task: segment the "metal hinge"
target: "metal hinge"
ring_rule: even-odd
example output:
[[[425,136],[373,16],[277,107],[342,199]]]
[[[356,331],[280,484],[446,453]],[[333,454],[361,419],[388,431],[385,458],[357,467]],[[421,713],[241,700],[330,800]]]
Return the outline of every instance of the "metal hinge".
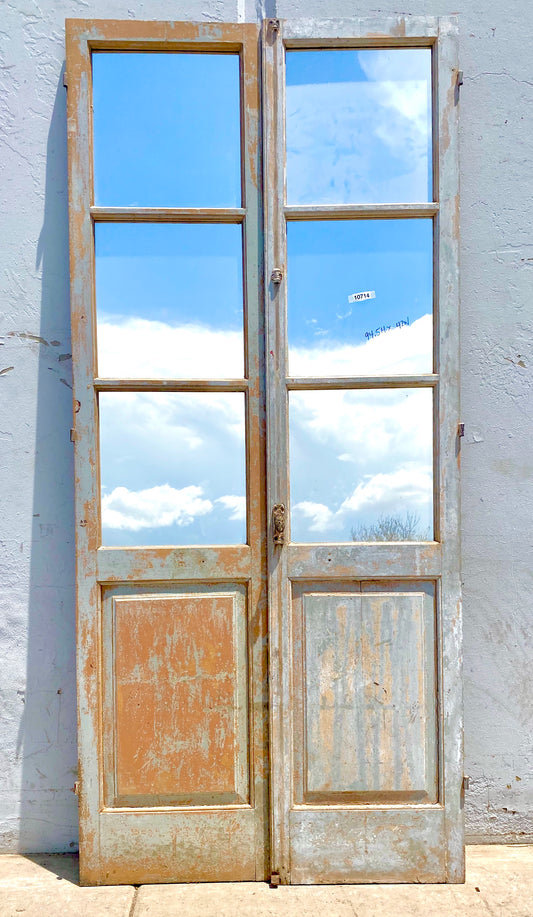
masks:
[[[464,437],[465,433],[465,424],[463,423],[459,423],[458,425],[458,429],[457,434],[459,437]]]
[[[463,71],[458,69],[457,74],[457,84],[459,87],[463,85]]]
[[[270,883],[269,883],[271,888],[277,888],[280,884],[280,876],[278,872],[272,872],[270,878]]]
[[[80,787],[80,783],[79,781],[75,781],[73,788],[73,790],[72,790],[76,796],[79,796]]]
[[[66,72],[66,70],[63,74],[63,84],[65,88],[68,88],[68,76]]]
[[[271,282],[275,284],[280,284],[282,280],[283,276],[283,272],[281,269],[277,268],[272,270],[271,277]]]
[[[466,775],[463,778],[463,790],[469,790],[470,788],[470,780],[471,780],[470,776]]]
[[[268,27],[269,31],[271,31],[275,33],[279,32],[280,24],[279,19],[269,19],[268,22]]]
[[[70,440],[73,444],[74,443],[76,438],[74,428],[71,428],[70,431]]]

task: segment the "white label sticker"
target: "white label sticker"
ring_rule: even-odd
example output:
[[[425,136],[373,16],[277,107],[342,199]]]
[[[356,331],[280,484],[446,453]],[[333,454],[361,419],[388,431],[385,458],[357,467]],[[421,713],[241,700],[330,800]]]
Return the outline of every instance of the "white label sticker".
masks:
[[[348,296],[348,301],[351,303],[359,302],[360,301],[370,299],[374,299],[376,295],[374,291],[365,291],[363,292],[355,293]]]

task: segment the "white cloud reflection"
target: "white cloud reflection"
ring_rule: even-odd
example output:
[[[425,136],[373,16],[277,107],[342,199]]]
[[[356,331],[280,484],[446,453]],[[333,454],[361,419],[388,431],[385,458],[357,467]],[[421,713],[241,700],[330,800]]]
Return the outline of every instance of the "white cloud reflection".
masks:
[[[150,378],[238,378],[243,376],[243,332],[216,330],[203,325],[188,324],[175,326],[163,322],[136,317],[103,316],[98,320],[98,369],[100,377],[129,378],[145,379]]]
[[[230,520],[239,521],[246,519],[246,500],[245,496],[231,495],[226,495],[216,499],[216,502],[222,505],[229,513]]]
[[[378,514],[385,514],[390,513],[393,506],[408,504],[409,509],[426,510],[431,493],[432,477],[430,470],[425,466],[402,468],[390,473],[378,473],[368,480],[358,484],[353,493],[341,506],[341,513],[365,511],[369,509]]]
[[[233,393],[139,393],[101,394],[103,515],[106,544],[161,544],[240,543],[245,539],[244,397]],[[294,541],[347,541],[354,524],[374,521],[380,513],[419,512],[423,528],[431,525],[432,483],[432,400],[430,390],[390,389],[290,392],[292,530]],[[318,345],[291,351],[291,367],[295,360],[301,374],[320,375],[324,359],[335,361],[339,374],[390,372],[415,373],[431,335],[431,319],[426,315],[410,326],[391,330],[362,344]],[[144,320],[131,319],[114,324],[110,322],[98,345],[107,365],[116,371],[126,339],[130,361],[142,360],[147,340],[154,343],[163,379],[177,375],[172,341],[182,329]],[[192,351],[207,347],[213,376],[218,352],[228,353],[235,345],[233,332],[206,333],[206,328],[184,329]],[[135,533],[149,530],[149,542],[139,536],[135,541]]]
[[[203,498],[202,487],[190,486],[178,489],[165,484],[138,491],[131,491],[122,486],[114,488],[112,492],[102,497],[102,526],[122,530],[138,531],[146,528],[165,527],[175,524],[182,526],[188,525],[198,516],[211,512],[213,508],[212,502]]]
[[[340,540],[346,540],[346,535],[356,518],[367,517],[369,511],[374,521],[381,515],[393,515],[398,513],[398,507],[407,507],[409,512],[420,514],[419,518],[426,521],[432,492],[432,477],[430,469],[426,466],[404,468],[387,473],[378,473],[359,483],[348,498],[343,501],[339,509],[335,512],[326,504],[309,501],[301,501],[293,506],[297,518],[296,525],[298,531],[302,528],[302,520],[307,527],[309,534],[321,533],[329,538],[334,528],[339,532]]]
[[[290,371],[292,375],[311,376],[330,375],[346,376],[355,375],[419,374],[427,371],[433,344],[433,330],[432,315],[426,314],[409,325],[391,329],[362,343],[344,343],[336,342],[320,343],[312,347],[290,347],[289,356]]]

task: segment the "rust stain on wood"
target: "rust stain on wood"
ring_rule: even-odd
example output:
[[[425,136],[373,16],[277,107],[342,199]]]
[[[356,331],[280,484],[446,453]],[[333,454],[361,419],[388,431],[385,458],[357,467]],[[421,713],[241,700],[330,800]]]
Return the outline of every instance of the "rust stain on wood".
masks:
[[[235,793],[236,757],[239,753],[237,728],[238,685],[237,656],[235,648],[233,595],[199,595],[135,597],[116,599],[115,647],[117,788],[119,795],[197,795]]]

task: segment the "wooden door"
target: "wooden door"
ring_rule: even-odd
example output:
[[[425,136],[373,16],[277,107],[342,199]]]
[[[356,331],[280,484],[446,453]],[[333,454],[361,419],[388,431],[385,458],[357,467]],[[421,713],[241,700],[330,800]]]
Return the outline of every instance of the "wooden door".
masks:
[[[463,874],[458,540],[457,259],[456,81],[453,22],[399,18],[387,23],[267,21],[263,28],[263,132],[260,128],[260,35],[257,25],[67,21],[67,61],[76,495],[80,838],[82,884],[258,880],[281,882],[460,881]]]
[[[265,104],[267,224],[268,342],[267,350],[269,503],[272,513],[270,547],[270,676],[271,680],[272,866],[282,882],[442,882],[463,880],[458,476],[457,183],[455,122],[457,95],[453,23],[401,18],[390,22],[268,21],[264,34],[265,99],[276,98],[277,106]]]
[[[67,55],[76,489],[78,666],[80,774],[80,871],[82,884],[248,880],[265,879],[269,871],[267,760],[265,474],[260,222],[258,28],[254,25],[72,21],[67,23]]]

